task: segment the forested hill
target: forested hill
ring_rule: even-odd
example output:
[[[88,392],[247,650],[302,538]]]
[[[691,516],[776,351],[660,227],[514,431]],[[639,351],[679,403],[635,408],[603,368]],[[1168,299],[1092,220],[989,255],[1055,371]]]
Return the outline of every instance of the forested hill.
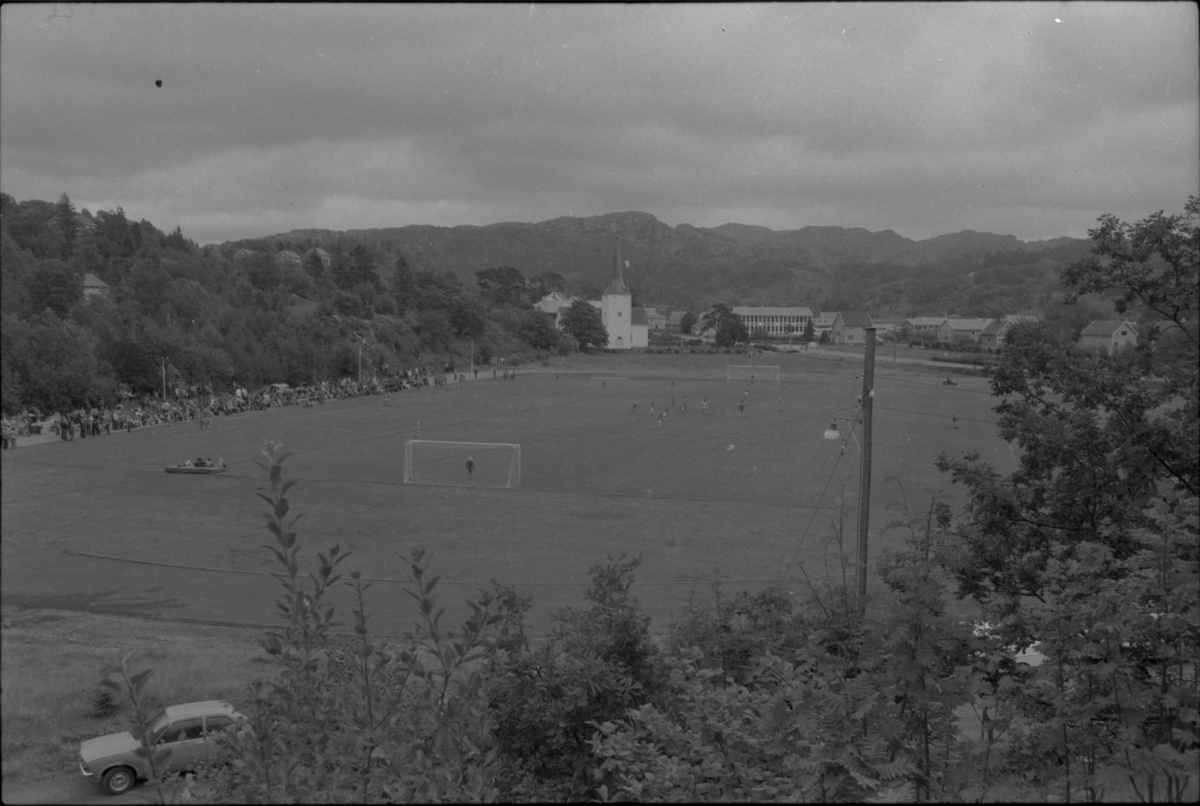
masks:
[[[964,231],[915,242],[894,232],[827,226],[780,231],[745,224],[727,224],[716,227],[670,226],[643,212],[623,212],[583,218],[564,217],[538,223],[505,222],[483,226],[440,227],[424,225],[364,230],[297,230],[264,238],[270,245],[320,244],[328,248],[355,241],[398,259],[402,254],[414,267],[453,273],[469,284],[480,268],[512,265],[528,276],[551,271],[564,277],[571,289],[586,295],[599,293],[612,271],[612,237],[620,235],[622,256],[629,264],[627,276],[642,302],[670,309],[700,309],[711,303],[799,305],[828,309],[868,309],[878,316],[903,316],[927,312],[985,316],[1046,307],[1058,290],[1058,268],[1088,253],[1090,241],[1068,238],[1026,243],[1011,235]]]
[[[482,361],[492,354],[519,360],[542,351],[569,352],[589,343],[587,328],[567,337],[530,306],[551,290],[597,299],[612,272],[613,237],[619,236],[635,303],[702,314],[712,304],[806,305],[816,310],[868,309],[876,317],[946,313],[986,316],[1047,311],[1061,292],[1058,269],[1089,251],[1088,242],[1066,239],[1027,245],[1011,236],[966,232],[916,242],[889,231],[819,227],[780,232],[735,223],[713,228],[666,225],[646,213],[630,212],[583,218],[459,227],[414,226],[373,230],[300,230],[264,238],[199,247],[177,227],[172,233],[126,217],[124,210],[77,211],[65,193],[57,203],[0,196],[0,309],[3,313],[2,404],[7,413],[31,404],[47,411],[161,389],[164,367],[183,385],[295,384],[357,376],[361,346],[363,366],[371,373],[440,362],[473,349]]]

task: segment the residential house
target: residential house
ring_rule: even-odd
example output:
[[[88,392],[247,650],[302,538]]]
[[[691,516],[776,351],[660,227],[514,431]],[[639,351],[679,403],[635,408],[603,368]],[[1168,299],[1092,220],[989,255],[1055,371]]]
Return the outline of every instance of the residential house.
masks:
[[[994,351],[1001,349],[1008,332],[1014,325],[1025,322],[1038,322],[1036,315],[1009,315],[1002,319],[994,320],[979,336],[979,345],[987,350]]]
[[[1138,334],[1136,326],[1127,320],[1097,320],[1092,322],[1082,331],[1078,348],[1085,351],[1094,352],[1104,351],[1109,354],[1136,345]]]
[[[649,331],[659,331],[661,332],[666,330],[667,317],[657,312],[656,308],[646,308],[644,309],[647,320]]]
[[[823,333],[832,339],[832,333],[835,322],[838,316],[838,312],[820,312],[812,320],[814,328],[814,338],[819,340]]]
[[[303,258],[295,252],[290,250],[282,250],[274,256],[276,263],[283,265],[289,265],[298,268],[303,267]]]
[[[940,316],[920,316],[907,319],[900,323],[900,331],[907,340],[933,340],[937,338],[937,330],[948,317]]]
[[[978,343],[981,335],[993,321],[992,319],[984,319],[951,317],[944,320],[942,324],[938,327],[937,334],[938,341],[944,344],[951,344],[957,341],[968,341],[972,343]]]
[[[258,253],[243,247],[236,251],[232,257],[233,261],[237,262],[238,261],[253,257]]]
[[[555,325],[561,329],[562,318],[577,298],[572,296],[568,296],[558,291],[552,291],[533,305],[533,307],[552,317]]]
[[[111,293],[111,287],[106,283],[92,273],[86,273],[83,280],[83,293],[86,298],[92,298],[106,296]]]
[[[865,336],[867,328],[874,328],[869,312],[850,312],[837,312],[831,332],[830,339],[834,344],[865,344],[866,340]]]
[[[682,333],[682,318],[686,315],[687,311],[674,311],[667,316],[666,329],[671,332],[678,333]]]
[[[305,265],[309,263],[313,255],[316,255],[325,269],[329,269],[331,265],[331,256],[324,250],[320,247],[313,247],[304,253],[303,258]]]
[[[802,335],[813,318],[811,309],[804,307],[735,307],[731,310],[740,317],[748,333],[754,338],[758,331],[769,338],[785,338],[794,333],[798,337]]]

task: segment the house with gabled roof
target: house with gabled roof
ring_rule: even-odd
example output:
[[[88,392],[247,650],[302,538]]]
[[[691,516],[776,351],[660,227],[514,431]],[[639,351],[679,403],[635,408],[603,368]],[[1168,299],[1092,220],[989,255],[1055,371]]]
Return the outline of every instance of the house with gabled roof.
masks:
[[[329,269],[331,265],[331,256],[319,246],[313,247],[304,253],[303,258],[306,265],[311,260],[312,255],[316,255],[325,269]]]
[[[1111,354],[1117,351],[1131,347],[1136,346],[1138,335],[1137,326],[1127,320],[1097,320],[1090,323],[1082,332],[1077,347],[1082,350],[1090,352],[1104,352]]]
[[[111,287],[106,283],[92,273],[86,273],[83,280],[83,293],[85,297],[92,298],[106,296],[111,293]]]
[[[644,309],[648,327],[650,331],[657,331],[661,332],[666,330],[667,322],[667,317],[659,313],[656,308],[648,307]]]
[[[239,249],[233,254],[232,259],[235,262],[255,256],[257,253],[247,248],[244,247]]]
[[[682,310],[671,312],[667,318],[666,329],[672,332],[678,333],[682,332],[682,320],[687,312]]]
[[[278,264],[285,265],[290,265],[298,268],[303,265],[303,258],[295,252],[290,250],[282,250],[273,257]]]
[[[938,341],[947,344],[957,341],[969,341],[977,344],[981,335],[994,320],[989,318],[968,318],[948,317],[939,327],[937,331]]]
[[[995,320],[979,335],[979,345],[985,349],[994,351],[1002,348],[1007,333],[1016,324],[1028,322],[1036,323],[1039,319],[1034,315],[1009,315],[1002,319]]]
[[[558,291],[552,291],[532,306],[553,318],[554,325],[561,329],[562,319],[566,312],[577,299],[573,296],[568,296]]]
[[[906,319],[900,323],[899,330],[907,339],[936,338],[938,329],[947,317],[943,316],[919,316]]]
[[[819,340],[823,333],[832,340],[832,334],[833,328],[838,316],[838,312],[819,312],[812,320],[814,331],[814,337]]]
[[[838,344],[865,344],[866,340],[865,335],[867,328],[874,328],[873,323],[869,313],[864,311],[844,311],[836,314],[830,337],[831,342]]]

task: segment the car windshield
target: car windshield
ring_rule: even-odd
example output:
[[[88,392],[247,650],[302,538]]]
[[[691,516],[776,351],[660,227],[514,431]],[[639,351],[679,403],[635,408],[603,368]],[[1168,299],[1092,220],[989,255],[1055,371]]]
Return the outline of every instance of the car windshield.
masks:
[[[169,725],[170,721],[164,709],[160,709],[150,720],[150,736],[156,739],[163,730]]]

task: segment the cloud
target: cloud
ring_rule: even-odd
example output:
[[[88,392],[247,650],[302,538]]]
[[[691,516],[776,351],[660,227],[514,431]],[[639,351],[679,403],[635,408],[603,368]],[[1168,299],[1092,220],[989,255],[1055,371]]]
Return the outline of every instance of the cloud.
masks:
[[[55,198],[65,190],[83,207],[115,206],[203,241],[267,234],[296,227],[342,228],[528,220],[642,209],[671,224],[714,225],[732,220],[781,228],[826,224],[896,230],[915,238],[971,227],[1035,238],[1082,234],[1101,211],[1136,218],[1161,208],[1177,209],[1196,188],[1200,95],[1194,4],[899,4],[659,5],[422,5],[70,5],[57,17],[45,5],[0,8],[0,174],[6,191],[20,198]]]

